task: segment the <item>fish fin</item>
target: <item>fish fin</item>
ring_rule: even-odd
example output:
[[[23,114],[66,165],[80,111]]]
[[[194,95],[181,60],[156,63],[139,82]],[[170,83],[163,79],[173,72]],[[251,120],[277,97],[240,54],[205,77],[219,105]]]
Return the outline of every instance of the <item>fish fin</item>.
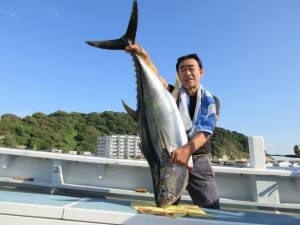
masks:
[[[179,79],[177,73],[176,75],[176,79],[175,86],[172,92],[171,93],[171,94],[174,98],[176,102],[177,101],[179,93]]]
[[[129,22],[126,33],[125,34],[123,37],[124,39],[129,40],[133,45],[135,41],[137,27],[138,21],[138,12],[137,1],[135,0],[133,2],[131,14]]]
[[[123,106],[130,117],[136,122],[138,122],[138,116],[137,111],[134,110],[130,107],[122,100],[122,102]]]
[[[134,44],[135,40],[137,27],[138,21],[138,14],[137,1],[135,0],[133,2],[131,14],[128,26],[126,32],[121,38],[112,40],[98,41],[86,41],[86,43],[94,47],[105,49],[116,50],[124,50],[126,46],[130,44]]]
[[[162,149],[166,152],[169,157],[171,157],[171,153],[172,151],[168,148],[168,144],[166,142],[167,138],[166,140],[166,136],[164,132],[164,131],[157,126],[158,128],[158,132],[159,136]],[[156,123],[158,123],[157,120]]]

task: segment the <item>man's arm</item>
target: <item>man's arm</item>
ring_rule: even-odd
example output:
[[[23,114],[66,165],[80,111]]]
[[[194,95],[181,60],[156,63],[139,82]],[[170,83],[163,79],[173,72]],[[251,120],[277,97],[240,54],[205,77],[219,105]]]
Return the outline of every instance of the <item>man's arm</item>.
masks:
[[[187,144],[182,147],[180,147],[173,151],[171,155],[171,159],[172,163],[175,163],[184,166],[186,166],[190,156],[196,151],[200,148],[209,140],[210,136],[202,132],[198,132],[195,137],[190,140]]]
[[[187,163],[190,156],[197,151],[197,150],[205,145],[212,135],[212,134],[204,132],[198,132],[195,137],[190,140],[187,144],[174,150],[172,153],[171,157],[171,161],[174,163],[185,166]],[[212,126],[212,132],[215,127],[220,113],[220,102],[218,98],[214,96],[214,99],[216,107],[216,111],[214,124]],[[203,153],[209,153],[209,149],[205,148],[206,152],[200,152]]]
[[[129,52],[132,52],[142,57],[145,62],[156,75],[157,75],[164,87],[168,89],[168,84],[165,79],[160,76],[158,71],[156,67],[152,61],[149,55],[146,50],[139,45],[140,44],[134,43],[136,44],[131,44],[126,47],[125,50]]]

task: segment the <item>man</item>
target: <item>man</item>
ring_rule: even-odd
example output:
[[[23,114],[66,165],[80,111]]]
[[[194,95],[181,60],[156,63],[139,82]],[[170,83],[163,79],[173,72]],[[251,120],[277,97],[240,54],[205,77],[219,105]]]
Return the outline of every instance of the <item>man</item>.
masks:
[[[210,164],[210,158],[209,153],[211,149],[210,136],[212,135],[218,115],[218,100],[200,85],[200,81],[204,74],[202,63],[198,56],[195,53],[178,58],[176,66],[177,73],[181,84],[177,98],[178,107],[188,135],[189,142],[185,145],[176,149],[172,153],[171,158],[172,162],[181,165],[186,166],[190,155],[193,159],[194,166],[189,175],[189,181],[187,189],[193,201],[193,203],[201,207],[219,209],[220,207],[216,189],[215,176]],[[157,69],[152,62],[147,52],[136,43],[126,47],[126,51],[130,51],[140,55],[149,66],[160,79],[163,85],[170,90],[170,87],[164,79],[160,77]]]

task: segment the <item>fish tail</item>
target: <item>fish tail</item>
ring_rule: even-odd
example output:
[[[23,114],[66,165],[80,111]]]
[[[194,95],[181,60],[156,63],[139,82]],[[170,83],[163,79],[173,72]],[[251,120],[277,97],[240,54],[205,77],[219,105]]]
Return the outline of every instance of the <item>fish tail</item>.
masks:
[[[135,0],[133,2],[131,14],[128,26],[126,32],[121,38],[112,40],[98,41],[86,41],[86,43],[94,47],[105,49],[114,50],[124,50],[126,46],[130,44],[134,44],[135,42],[136,33],[138,21],[138,14],[137,1]]]

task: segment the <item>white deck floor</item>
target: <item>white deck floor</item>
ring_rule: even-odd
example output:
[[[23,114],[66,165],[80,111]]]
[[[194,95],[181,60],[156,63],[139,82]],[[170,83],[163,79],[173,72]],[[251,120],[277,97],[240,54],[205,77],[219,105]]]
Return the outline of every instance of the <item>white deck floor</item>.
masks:
[[[172,219],[160,216],[142,215],[137,213],[131,206],[132,201],[123,199],[114,199],[81,197],[35,193],[26,191],[6,189],[0,189],[0,217],[1,225],[32,225],[36,224],[55,225],[59,224],[66,225],[95,224],[145,224],[170,224],[174,225],[178,224],[203,224],[226,224],[239,225],[244,224],[289,225],[300,224],[300,215],[280,215],[273,213],[245,212],[237,212],[229,211],[204,209],[209,214],[210,218],[186,218]]]

